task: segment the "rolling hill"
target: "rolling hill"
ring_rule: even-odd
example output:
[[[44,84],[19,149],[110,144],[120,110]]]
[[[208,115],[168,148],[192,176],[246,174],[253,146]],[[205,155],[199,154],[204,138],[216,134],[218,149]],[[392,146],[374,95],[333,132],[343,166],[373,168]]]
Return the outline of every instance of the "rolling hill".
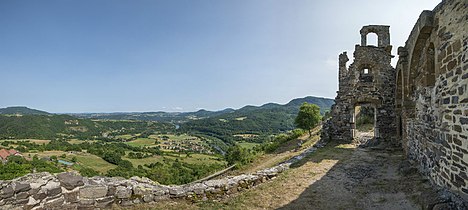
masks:
[[[321,109],[322,115],[325,111],[330,109],[334,102],[332,99],[320,98],[308,96],[310,97],[293,99],[288,103],[283,105],[272,103],[265,104],[261,106],[246,106],[240,109],[231,112],[196,120],[192,120],[185,123],[181,124],[180,130],[186,132],[195,132],[215,137],[227,142],[231,142],[237,139],[234,135],[239,134],[254,134],[259,135],[274,134],[294,129],[294,120],[299,110],[300,105],[305,102],[318,105]],[[263,141],[265,139],[259,139],[259,141]]]
[[[51,115],[51,113],[34,109],[22,106],[16,106],[14,107],[0,108],[0,114],[1,114],[8,115],[6,114],[15,115]]]
[[[162,112],[102,113],[56,114],[24,107],[11,107],[0,109],[0,138],[38,138],[53,139],[59,137],[92,138],[101,136],[105,133],[119,134],[115,132],[124,127],[133,129],[134,133],[161,130],[170,130],[174,128],[174,123],[179,128],[177,132],[197,134],[215,138],[229,144],[236,140],[235,134],[253,134],[266,136],[294,129],[294,119],[298,112],[300,105],[305,102],[319,105],[322,113],[330,108],[334,102],[332,99],[313,97],[309,97],[293,99],[288,103],[283,105],[274,103],[268,103],[261,106],[246,106],[237,110],[228,108],[220,111],[214,111],[200,110],[195,112],[175,113]],[[138,120],[132,122],[127,120]],[[151,126],[147,127],[149,122]]]

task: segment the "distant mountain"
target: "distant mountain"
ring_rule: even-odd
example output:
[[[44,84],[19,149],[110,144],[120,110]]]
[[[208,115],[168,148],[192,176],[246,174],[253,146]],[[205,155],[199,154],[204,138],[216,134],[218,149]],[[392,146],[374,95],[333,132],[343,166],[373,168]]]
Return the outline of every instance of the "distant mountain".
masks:
[[[86,138],[90,139],[101,136],[105,133],[112,135],[118,135],[120,130],[132,131],[132,133],[137,133],[166,130],[173,130],[176,123],[179,132],[191,133],[215,138],[229,144],[239,138],[236,134],[254,134],[266,136],[294,129],[294,120],[299,110],[300,105],[305,102],[319,105],[322,113],[330,108],[334,102],[332,99],[313,97],[309,97],[293,99],[288,103],[283,105],[274,103],[268,103],[261,106],[246,106],[236,110],[230,108],[218,111],[199,110],[195,112],[175,113],[159,112],[105,113],[86,113],[69,115],[61,114],[54,114],[25,107],[10,107],[0,109],[0,139],[7,138],[39,138],[50,139],[66,137],[81,138]],[[110,119],[96,121],[90,119]],[[117,121],[119,120],[139,120],[135,121]],[[158,122],[146,122],[148,121],[160,121]]]
[[[27,107],[21,106],[16,106],[14,107],[0,108],[0,114],[9,114],[28,115],[52,115],[49,113],[44,111],[33,109]]]
[[[294,129],[294,119],[299,111],[299,107],[305,102],[319,105],[322,115],[325,111],[330,109],[334,102],[332,99],[314,97],[308,96],[308,97],[295,99],[284,105],[274,103],[270,103],[259,106],[246,106],[240,109],[210,117],[197,120],[194,120],[181,124],[180,130],[184,132],[195,132],[215,137],[227,142],[231,142],[236,139],[235,134],[254,134],[261,135],[278,133]]]
[[[114,121],[110,120],[96,121],[88,119],[80,119],[73,116],[62,114],[56,114],[54,115],[0,115],[0,139],[17,139],[32,138],[45,139],[68,138],[89,139],[100,138],[106,136],[113,136],[122,134],[132,134],[151,133],[155,131],[160,131],[175,130],[174,125],[166,123],[139,121]]]
[[[153,121],[178,123],[183,123],[195,120],[198,120],[216,117],[228,114],[237,114],[241,115],[247,112],[265,109],[266,110],[270,110],[275,108],[279,108],[288,110],[288,113],[297,114],[298,108],[304,102],[312,103],[318,105],[321,109],[321,113],[323,114],[325,110],[329,109],[334,102],[332,99],[309,96],[308,97],[293,99],[288,104],[282,105],[274,103],[268,103],[261,106],[256,106],[248,105],[237,110],[230,108],[218,111],[209,111],[202,109],[195,112],[128,112],[106,113],[70,113],[69,115],[81,118],[99,119],[122,120],[134,120]]]
[[[190,120],[194,120],[212,117],[227,113],[234,112],[234,109],[229,108],[219,111],[209,111],[202,109],[198,111],[194,112],[140,112],[130,112],[108,113],[70,113],[70,115],[81,118],[99,119],[120,120],[133,120],[154,121],[165,122],[182,123]]]

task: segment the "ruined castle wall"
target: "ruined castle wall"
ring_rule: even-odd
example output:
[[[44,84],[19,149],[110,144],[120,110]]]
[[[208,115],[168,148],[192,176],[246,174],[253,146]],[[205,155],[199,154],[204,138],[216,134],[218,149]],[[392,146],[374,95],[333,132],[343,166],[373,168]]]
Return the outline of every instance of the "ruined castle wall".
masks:
[[[396,107],[398,116],[399,135],[401,136],[403,146],[409,158],[417,162],[422,172],[426,174],[434,184],[450,190],[463,197],[468,198],[468,60],[468,2],[464,0],[445,0],[432,11],[424,11],[415,26],[404,48],[399,49],[400,58],[397,67]]]
[[[394,102],[395,88],[395,69],[390,65],[392,56],[390,53],[392,46],[390,44],[389,26],[375,25],[364,26],[361,30],[361,45],[356,45],[353,55],[354,59],[352,64],[347,69],[346,64],[349,60],[346,52],[339,55],[339,88],[335,100],[335,104],[332,108],[332,118],[324,126],[324,137],[339,141],[350,142],[354,140],[355,126],[355,108],[356,106],[365,104],[375,108],[375,141],[395,141],[395,136],[396,128]],[[376,33],[378,36],[378,46],[368,46],[366,42],[366,37],[368,33]]]

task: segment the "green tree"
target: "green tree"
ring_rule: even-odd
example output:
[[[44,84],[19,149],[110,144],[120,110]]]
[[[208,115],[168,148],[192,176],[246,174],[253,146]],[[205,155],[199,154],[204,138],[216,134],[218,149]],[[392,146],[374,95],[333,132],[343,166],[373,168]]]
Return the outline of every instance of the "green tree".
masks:
[[[301,106],[298,114],[295,120],[295,123],[296,127],[306,130],[308,130],[310,137],[311,135],[311,129],[318,125],[321,119],[320,111],[320,107],[314,104],[310,104],[306,102],[304,102]]]
[[[251,153],[245,148],[243,148],[237,145],[236,145],[229,148],[226,153],[225,159],[228,163],[229,165],[236,164],[240,165],[244,165],[250,162],[252,162],[251,161],[253,157]]]
[[[83,176],[89,177],[96,176],[100,175],[99,172],[96,171],[90,168],[86,167],[83,167],[79,169],[79,173]]]

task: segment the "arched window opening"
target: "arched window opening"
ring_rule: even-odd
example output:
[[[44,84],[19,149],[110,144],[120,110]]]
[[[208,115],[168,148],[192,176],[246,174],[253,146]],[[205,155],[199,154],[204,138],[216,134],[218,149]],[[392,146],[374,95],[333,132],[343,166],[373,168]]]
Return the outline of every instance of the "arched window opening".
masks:
[[[375,33],[369,33],[365,36],[367,36],[366,41],[367,39],[367,44],[365,45],[370,46],[378,46],[378,35]]]

